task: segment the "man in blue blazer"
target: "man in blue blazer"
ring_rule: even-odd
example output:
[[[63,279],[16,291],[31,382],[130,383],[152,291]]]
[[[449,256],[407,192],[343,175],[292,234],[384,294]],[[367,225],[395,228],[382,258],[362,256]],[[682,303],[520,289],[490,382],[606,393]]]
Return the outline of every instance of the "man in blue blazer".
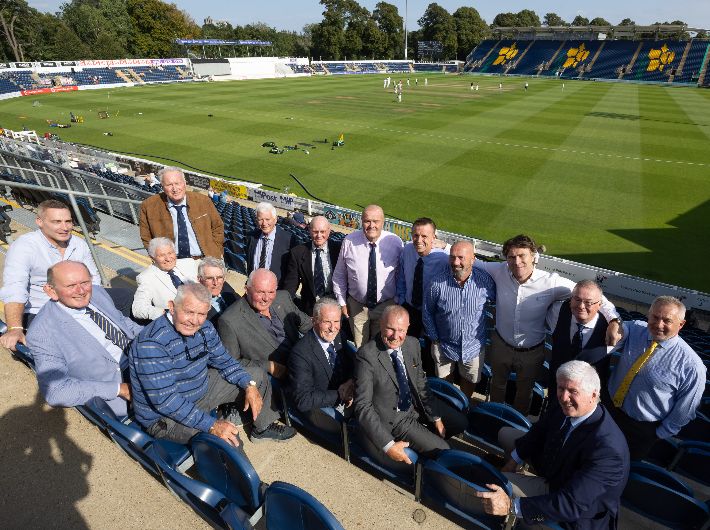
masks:
[[[502,470],[513,485],[512,499],[497,485],[486,485],[492,492],[480,492],[476,495],[482,498],[485,511],[495,515],[514,514],[529,526],[552,520],[565,528],[592,530],[613,529],[617,527],[620,498],[628,478],[630,458],[626,440],[608,411],[599,403],[600,379],[594,368],[584,361],[573,360],[562,365],[557,372],[557,395],[560,407],[550,411],[533,426],[528,433],[516,441],[516,448]],[[537,476],[525,475],[513,472],[524,462],[531,463]]]
[[[85,264],[73,261],[61,261],[47,270],[47,282],[44,289],[50,299],[37,314],[28,331],[27,344],[34,359],[40,390],[50,406],[71,407],[84,404],[93,397],[103,398],[117,415],[126,415],[126,403],[130,398],[130,388],[123,380],[122,373],[127,366],[127,360],[124,349],[143,328],[121,314],[115,307],[108,294],[102,287],[92,284],[92,278]]]

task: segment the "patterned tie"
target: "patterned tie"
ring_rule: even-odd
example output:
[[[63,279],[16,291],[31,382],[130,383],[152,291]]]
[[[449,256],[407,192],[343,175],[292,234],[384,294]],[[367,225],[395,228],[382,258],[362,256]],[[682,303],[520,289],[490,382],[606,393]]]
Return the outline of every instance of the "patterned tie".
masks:
[[[173,284],[176,289],[184,283],[182,281],[173,270],[171,270],[167,272]]]
[[[322,297],[326,293],[325,282],[325,276],[323,268],[322,257],[323,249],[317,248],[315,250],[316,253],[314,269],[314,277],[315,293],[318,298]]]
[[[328,355],[328,360],[331,367],[334,371],[337,361],[338,355],[333,343],[330,343],[326,351],[327,351]]]
[[[377,281],[376,258],[376,243],[369,243],[370,247],[368,269],[367,288],[365,305],[370,309],[374,308],[377,304]]]
[[[554,434],[546,445],[543,455],[543,470],[549,470],[550,468],[556,461],[567,437],[571,429],[572,425],[569,417],[566,416],[559,430]]]
[[[398,356],[398,350],[394,350],[390,354],[395,369],[399,390],[399,394],[398,409],[405,412],[408,411],[411,405],[411,393],[407,376],[404,365]]]
[[[575,356],[576,356],[581,352],[582,348],[582,340],[583,336],[584,324],[576,323],[578,329],[573,338],[571,345],[571,349]]]
[[[269,240],[267,236],[262,236],[262,246],[259,261],[259,268],[266,268],[267,248]]]
[[[86,307],[85,310],[95,324],[105,333],[105,337],[122,350],[127,346],[130,342],[122,330],[113,325],[114,324],[100,313],[95,311],[89,307]]]
[[[632,381],[650,358],[659,344],[655,341],[652,341],[648,348],[642,355],[638,357],[624,377],[621,383],[617,389],[613,397],[613,402],[616,407],[619,408],[623,405],[624,400],[630,388]]]
[[[177,258],[187,258],[191,257],[190,246],[187,225],[183,210],[184,205],[173,205],[177,213],[178,237],[178,251]]]
[[[423,300],[423,272],[424,270],[423,257],[419,257],[414,272],[412,295],[412,306],[418,309],[421,308]]]

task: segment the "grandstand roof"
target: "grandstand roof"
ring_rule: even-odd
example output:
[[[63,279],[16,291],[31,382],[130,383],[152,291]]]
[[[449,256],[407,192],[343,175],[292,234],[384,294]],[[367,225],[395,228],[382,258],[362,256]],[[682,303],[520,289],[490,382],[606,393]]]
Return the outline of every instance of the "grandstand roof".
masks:
[[[507,27],[495,26],[492,31],[494,36],[498,38],[510,37],[525,38],[562,38],[566,36],[573,36],[577,38],[581,35],[595,35],[604,34],[612,38],[635,38],[652,34],[658,37],[666,37],[688,33],[697,33],[709,31],[701,28],[692,28],[686,25],[659,24],[646,26],[634,25],[615,26],[611,25],[601,26],[579,26]]]

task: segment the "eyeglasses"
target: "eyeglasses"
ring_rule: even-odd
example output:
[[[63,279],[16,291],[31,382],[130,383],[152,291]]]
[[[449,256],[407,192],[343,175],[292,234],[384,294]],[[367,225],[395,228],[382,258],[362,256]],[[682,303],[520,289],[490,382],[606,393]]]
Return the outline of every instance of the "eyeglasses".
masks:
[[[596,301],[586,300],[584,300],[576,296],[572,296],[571,301],[578,305],[582,305],[587,308],[591,308],[595,305],[600,303],[600,300]]]
[[[225,276],[206,276],[204,277],[200,277],[204,280],[208,282],[216,282],[214,283],[220,282],[225,280]]]
[[[198,332],[202,339],[202,351],[194,357],[190,355],[190,349],[188,348],[187,341],[185,337],[181,335],[184,346],[186,358],[191,361],[196,361],[201,359],[209,354],[206,338],[202,329],[199,329]]]

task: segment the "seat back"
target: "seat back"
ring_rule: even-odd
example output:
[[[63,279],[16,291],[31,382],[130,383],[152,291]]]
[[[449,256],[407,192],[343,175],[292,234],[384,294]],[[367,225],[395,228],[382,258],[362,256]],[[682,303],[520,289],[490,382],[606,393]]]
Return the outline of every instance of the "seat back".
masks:
[[[430,391],[436,395],[445,402],[453,407],[460,412],[467,413],[469,408],[469,399],[462,391],[451,383],[443,379],[436,377],[428,377],[427,381]]]
[[[672,470],[677,473],[690,478],[706,486],[710,486],[710,443],[706,442],[693,442],[689,441],[680,443],[679,455],[673,464]]]
[[[265,495],[265,509],[266,525],[269,530],[343,530],[342,526],[331,512],[312,495],[296,486],[282,482],[276,481],[267,488]]]
[[[164,482],[169,489],[206,521],[215,528],[234,529],[252,529],[248,515],[227,499],[222,493],[206,484],[182,474],[176,470],[171,461],[171,455],[169,447],[163,441],[157,440],[147,450],[155,463]]]
[[[232,446],[225,441],[215,436],[205,433],[200,433],[191,439],[192,452],[197,472],[202,480],[222,493],[225,497],[245,511],[252,515],[263,503],[263,486],[256,471],[243,451]]]
[[[501,428],[506,427],[511,427],[526,432],[530,429],[531,425],[529,420],[513,408],[506,404],[488,402],[479,404],[471,409],[468,415],[468,426],[466,430],[465,435],[491,449],[502,452],[502,448],[498,444],[498,433]]]
[[[710,442],[710,418],[699,412],[697,412],[696,417],[681,429],[677,436],[682,440],[688,440]]]

